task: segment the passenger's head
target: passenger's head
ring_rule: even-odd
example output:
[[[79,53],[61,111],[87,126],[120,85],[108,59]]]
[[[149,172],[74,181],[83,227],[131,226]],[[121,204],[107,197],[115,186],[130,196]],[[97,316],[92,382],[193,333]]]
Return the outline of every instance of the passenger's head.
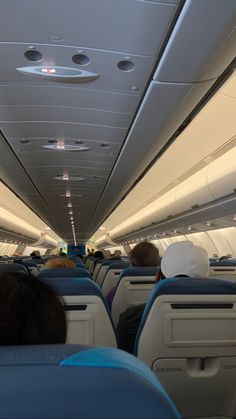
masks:
[[[33,251],[30,255],[31,258],[34,259],[41,259],[41,257],[39,251]]]
[[[108,258],[112,255],[111,254],[110,250],[103,249],[104,258]]]
[[[103,252],[101,251],[96,251],[94,254],[94,258],[96,258],[103,259],[104,257]]]
[[[145,241],[138,244],[133,248],[129,254],[129,259],[132,266],[159,266],[160,262],[159,252],[155,245],[151,243]]]
[[[33,276],[19,273],[3,272],[0,275],[0,345],[21,345],[48,344],[65,343],[67,327],[65,314],[62,301],[49,286],[38,280]]]
[[[161,263],[161,270],[166,278],[169,278],[177,276],[184,275],[191,277],[207,277],[209,272],[209,262],[208,255],[205,249],[192,243],[191,241],[181,241],[170,245],[165,252],[162,258]]]
[[[57,257],[48,260],[45,265],[45,269],[63,268],[75,268],[76,266],[74,261],[65,257]]]

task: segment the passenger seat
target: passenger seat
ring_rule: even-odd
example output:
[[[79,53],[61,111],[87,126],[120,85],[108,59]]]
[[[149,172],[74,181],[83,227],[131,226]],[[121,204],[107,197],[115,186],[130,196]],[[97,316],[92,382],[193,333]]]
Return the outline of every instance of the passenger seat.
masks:
[[[0,384],[1,388],[0,397],[0,419],[112,419],[180,419],[179,414],[165,391],[150,370],[142,363],[134,357],[121,351],[109,348],[99,348],[77,345],[33,345],[35,346],[0,347]]]
[[[199,278],[177,278],[163,280],[154,287],[145,308],[137,335],[135,347],[135,354],[151,368],[159,379],[179,410],[182,417],[193,418],[232,418],[236,416],[235,384],[236,380],[236,285],[228,281]]]

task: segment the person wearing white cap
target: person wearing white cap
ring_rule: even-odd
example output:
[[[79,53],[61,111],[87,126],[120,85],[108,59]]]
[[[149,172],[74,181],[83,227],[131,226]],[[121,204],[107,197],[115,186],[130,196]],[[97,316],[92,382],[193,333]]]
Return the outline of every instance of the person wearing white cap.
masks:
[[[157,279],[157,283],[161,278],[186,277],[208,277],[209,271],[209,262],[208,255],[205,249],[196,245],[190,241],[180,241],[172,244],[168,247],[163,256],[161,262],[161,272]],[[131,353],[132,353],[136,336],[145,306],[145,304],[128,308],[125,312],[121,313],[117,327],[117,331],[118,347]]]
[[[165,278],[169,278],[178,276],[201,277],[208,277],[209,271],[209,259],[206,250],[201,247],[196,245],[190,241],[180,241],[170,245],[165,252],[161,261],[161,270]]]

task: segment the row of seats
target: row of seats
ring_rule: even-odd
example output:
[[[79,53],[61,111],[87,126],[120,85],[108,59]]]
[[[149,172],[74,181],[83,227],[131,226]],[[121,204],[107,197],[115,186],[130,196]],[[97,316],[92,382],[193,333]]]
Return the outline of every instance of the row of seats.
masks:
[[[162,281],[156,285],[150,284],[153,288],[144,312],[135,345],[135,354],[151,368],[162,383],[183,417],[235,417],[236,411],[236,404],[231,402],[234,398],[234,388],[236,352],[236,285],[228,281],[198,278],[175,278]],[[83,329],[83,319],[88,326],[90,317],[94,323],[95,306],[99,300],[106,312],[106,316],[112,324],[101,290],[91,279],[78,277],[69,278],[65,276],[58,277],[59,271],[64,272],[59,268],[57,274],[53,279],[52,270],[50,279],[44,276],[46,271],[42,271],[39,275],[39,279],[46,281],[55,287],[60,294],[65,296],[66,310],[73,316],[68,320],[71,322],[69,336],[74,337],[74,331],[78,334],[78,327],[82,329],[80,337],[89,341],[89,326]],[[125,271],[135,274],[131,267],[122,272],[119,284],[125,283]],[[128,287],[137,284],[137,277],[130,276],[127,280]],[[76,325],[77,317],[81,315],[80,320]],[[89,303],[94,307],[89,310]],[[73,314],[77,314],[74,321]],[[73,320],[75,327],[73,331]],[[104,329],[108,328],[107,323]],[[92,344],[96,344],[94,339]]]

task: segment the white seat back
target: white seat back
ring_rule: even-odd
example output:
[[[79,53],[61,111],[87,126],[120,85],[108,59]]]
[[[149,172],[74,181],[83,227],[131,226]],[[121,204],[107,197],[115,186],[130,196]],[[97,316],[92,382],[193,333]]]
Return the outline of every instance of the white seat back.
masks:
[[[113,299],[112,304],[112,316],[115,326],[118,324],[120,314],[130,307],[145,304],[151,291],[156,282],[155,275],[156,277],[157,267],[152,268],[146,267],[130,267],[122,271]]]
[[[97,284],[101,287],[102,284],[105,277],[107,271],[110,264],[103,264],[100,268],[100,269],[95,280]]]
[[[101,285],[101,289],[104,296],[105,298],[111,289],[115,288],[119,280],[120,276],[120,272],[128,266],[130,265],[126,262],[119,261],[121,262],[115,262],[109,265],[107,270],[103,281]]]
[[[226,279],[232,281],[232,282],[236,282],[236,266],[222,266],[216,267],[218,266],[211,266],[209,272],[209,277],[215,279]]]
[[[227,281],[184,278],[164,281],[155,286],[145,309],[141,322],[136,341],[135,349],[137,356],[150,366],[161,382],[176,405],[183,417],[234,417],[236,413],[235,390],[236,368],[236,285]]]
[[[63,296],[67,318],[67,343],[73,343],[117,347],[116,339],[111,317],[101,292],[98,286],[94,282],[87,278],[64,278],[59,278],[41,279],[54,288],[55,288],[59,295]]]
[[[97,276],[101,266],[104,262],[104,261],[102,258],[101,260],[97,262],[93,273],[93,280],[96,281]]]

